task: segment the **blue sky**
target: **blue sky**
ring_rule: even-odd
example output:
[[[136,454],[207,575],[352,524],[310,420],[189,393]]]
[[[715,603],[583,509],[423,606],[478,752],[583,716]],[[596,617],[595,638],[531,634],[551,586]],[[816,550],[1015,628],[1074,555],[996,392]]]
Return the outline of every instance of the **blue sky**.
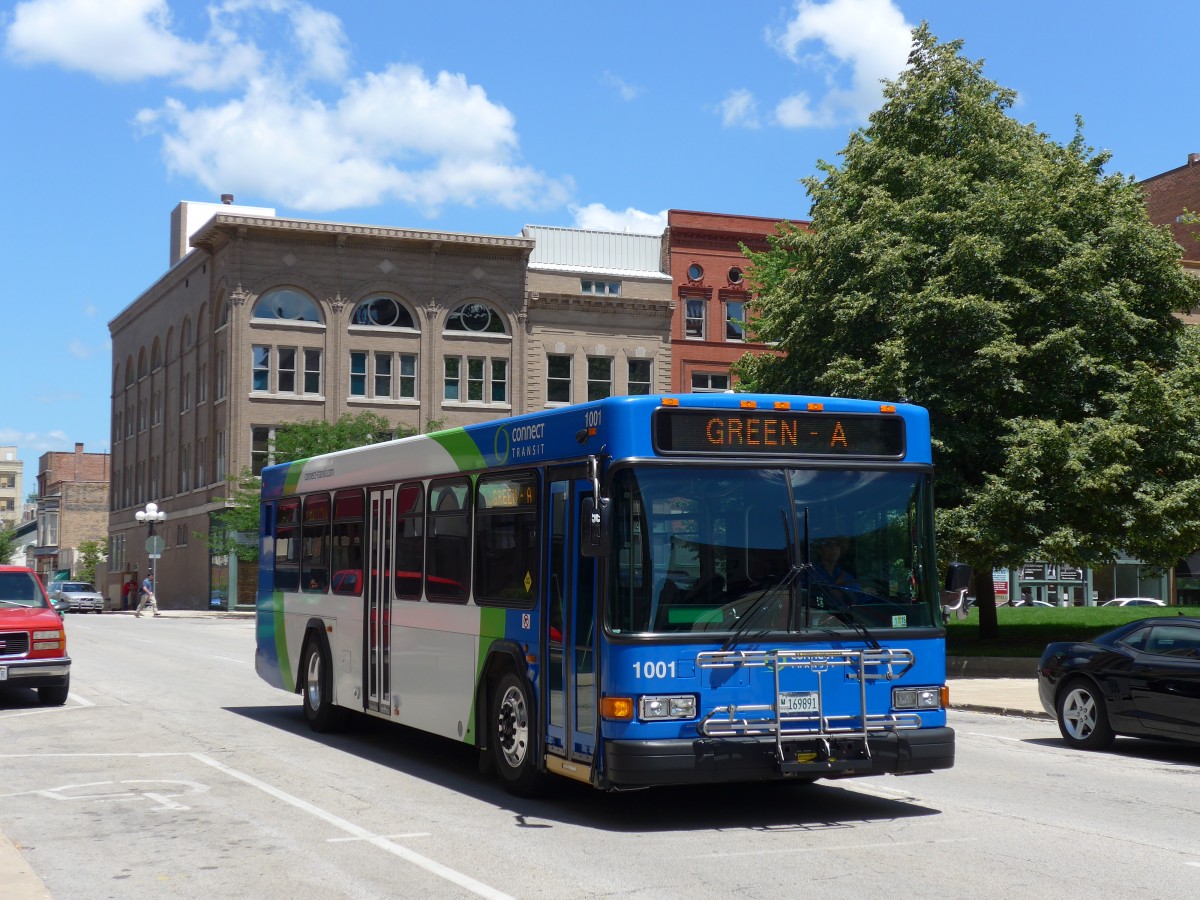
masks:
[[[272,207],[283,216],[452,231],[515,235],[526,223],[658,233],[670,207],[803,220],[809,205],[798,179],[815,173],[817,160],[833,160],[880,100],[879,81],[903,69],[912,27],[924,20],[941,40],[962,39],[966,56],[985,60],[985,75],[1020,94],[1013,115],[1069,142],[1079,113],[1089,144],[1113,152],[1109,169],[1141,179],[1181,166],[1200,146],[1192,100],[1200,6],[1096,1],[1086,5],[1014,0],[1001,4],[894,0],[811,0],[730,4],[728,0],[486,3],[302,0],[28,0],[0,4],[0,115],[7,124],[0,148],[6,209],[0,219],[5,349],[0,356],[0,444],[19,446],[27,492],[34,488],[38,455],[82,441],[91,452],[109,450],[110,347],[107,323],[167,269],[170,211],[182,200],[214,201],[231,192],[239,204]]]

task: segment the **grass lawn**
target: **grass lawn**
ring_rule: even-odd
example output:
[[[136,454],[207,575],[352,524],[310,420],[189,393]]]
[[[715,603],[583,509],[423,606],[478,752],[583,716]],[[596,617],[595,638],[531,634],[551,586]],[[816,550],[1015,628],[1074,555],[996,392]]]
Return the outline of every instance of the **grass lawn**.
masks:
[[[980,641],[978,610],[972,609],[965,620],[952,619],[947,628],[947,654],[953,656],[1039,657],[1047,644],[1056,641],[1082,641],[1103,633],[1128,622],[1147,617],[1184,615],[1200,617],[1200,607],[1069,607],[1065,608],[1023,607],[998,607],[997,616],[1000,636],[995,640]]]

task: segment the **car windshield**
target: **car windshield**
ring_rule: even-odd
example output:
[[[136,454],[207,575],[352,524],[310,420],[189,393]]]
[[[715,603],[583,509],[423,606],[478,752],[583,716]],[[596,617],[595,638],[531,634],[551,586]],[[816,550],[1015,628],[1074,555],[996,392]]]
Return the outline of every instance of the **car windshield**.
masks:
[[[60,588],[61,591],[72,593],[91,593],[95,592],[94,586],[90,583],[63,583]]]
[[[917,470],[755,469],[675,467],[644,467],[619,470],[614,483],[614,550],[607,605],[608,627],[615,633],[670,632],[726,632],[733,635],[764,631],[822,634],[841,629],[907,628],[940,625],[932,549],[932,516],[928,474]]]
[[[33,575],[28,572],[0,572],[0,608],[14,607],[37,608],[45,607],[46,603],[41,591]]]

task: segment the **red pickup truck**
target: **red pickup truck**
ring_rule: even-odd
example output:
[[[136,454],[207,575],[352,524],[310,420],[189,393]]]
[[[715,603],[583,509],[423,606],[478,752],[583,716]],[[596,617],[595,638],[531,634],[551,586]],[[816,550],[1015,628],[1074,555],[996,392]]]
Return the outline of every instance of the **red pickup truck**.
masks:
[[[65,627],[62,617],[52,606],[36,573],[29,568],[3,565],[0,569],[0,688],[9,687],[35,688],[42,703],[46,705],[62,705],[68,697],[71,660],[67,654]]]

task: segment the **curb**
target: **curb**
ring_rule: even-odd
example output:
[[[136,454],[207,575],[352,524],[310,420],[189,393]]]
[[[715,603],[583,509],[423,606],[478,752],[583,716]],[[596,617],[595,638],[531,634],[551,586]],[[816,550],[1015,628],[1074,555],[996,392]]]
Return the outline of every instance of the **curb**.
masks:
[[[0,831],[0,882],[4,889],[4,895],[7,900],[52,900],[52,895],[39,877],[29,865],[16,846]]]
[[[952,701],[950,705],[952,709],[1015,717],[1033,718],[1054,721],[1053,717],[1044,712],[1020,708],[1014,708],[972,703],[956,703]]]
[[[948,678],[1031,678],[1037,675],[1038,659],[1029,657],[946,657],[946,673]]]

